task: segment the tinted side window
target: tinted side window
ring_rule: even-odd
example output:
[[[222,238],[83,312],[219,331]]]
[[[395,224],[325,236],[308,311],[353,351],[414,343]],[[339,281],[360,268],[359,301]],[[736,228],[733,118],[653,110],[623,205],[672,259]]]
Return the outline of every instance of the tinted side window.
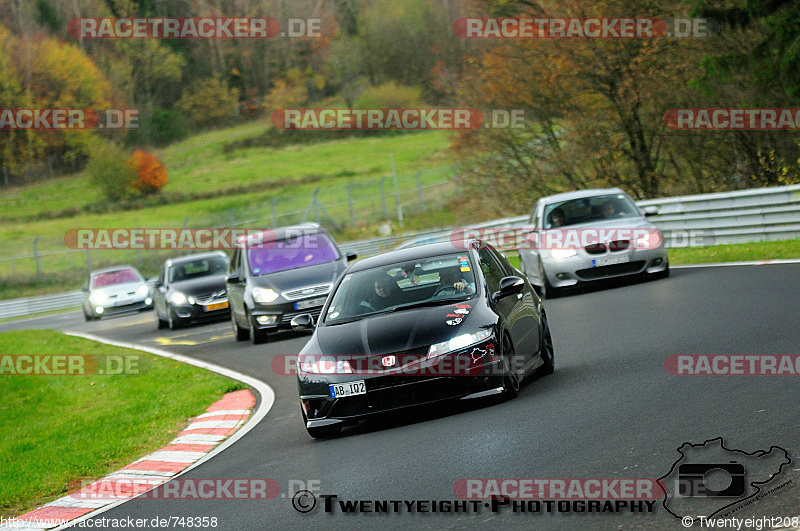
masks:
[[[496,292],[499,288],[500,280],[505,276],[503,270],[488,249],[481,249],[478,251],[480,264],[483,274],[489,287],[490,292]]]

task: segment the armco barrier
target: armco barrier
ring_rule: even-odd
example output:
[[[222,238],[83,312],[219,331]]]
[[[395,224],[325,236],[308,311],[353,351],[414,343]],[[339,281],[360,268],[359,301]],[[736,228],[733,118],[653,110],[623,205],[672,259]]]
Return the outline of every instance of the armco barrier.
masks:
[[[649,218],[663,233],[668,246],[679,247],[695,244],[708,245],[800,238],[800,185],[788,186],[637,201],[640,207],[654,206],[658,207],[658,215]],[[340,247],[346,252],[356,252],[360,257],[370,256],[396,248],[447,240],[453,228],[444,230],[431,230],[343,243]],[[0,302],[0,318],[24,315],[50,310],[80,306],[81,291],[61,294],[10,300]],[[515,216],[472,225],[471,228],[514,227],[525,225],[528,221],[528,216]]]

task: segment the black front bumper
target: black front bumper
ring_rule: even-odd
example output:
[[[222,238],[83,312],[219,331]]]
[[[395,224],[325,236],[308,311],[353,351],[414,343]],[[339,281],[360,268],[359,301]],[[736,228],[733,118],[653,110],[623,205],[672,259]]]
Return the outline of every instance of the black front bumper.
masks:
[[[173,315],[182,321],[197,322],[220,319],[229,317],[230,313],[230,306],[220,309],[208,311],[204,309],[204,305],[193,304],[191,305],[188,304],[179,306],[172,306],[171,309]],[[208,304],[214,304],[213,302]]]
[[[280,331],[291,330],[291,320],[296,316],[304,314],[309,314],[313,316],[316,322],[321,312],[322,305],[300,310],[295,309],[295,303],[300,301],[293,301],[275,305],[256,305],[251,313],[251,324],[260,330],[265,330],[269,332],[276,332]],[[257,321],[258,316],[275,316],[276,320],[274,324],[262,324]]]
[[[352,424],[363,418],[375,415],[436,402],[458,399],[468,399],[502,393],[503,361],[484,362],[483,370],[475,375],[431,376],[397,375],[383,376],[341,375],[331,377],[303,373],[298,380],[301,404],[306,415],[308,427],[338,424]],[[366,394],[337,398],[330,398],[329,384],[365,380]]]

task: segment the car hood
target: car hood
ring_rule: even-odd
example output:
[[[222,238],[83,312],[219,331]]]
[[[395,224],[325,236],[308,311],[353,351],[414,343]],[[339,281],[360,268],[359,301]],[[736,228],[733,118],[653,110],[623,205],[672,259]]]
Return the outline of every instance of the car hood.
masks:
[[[336,260],[336,261],[277,272],[253,277],[253,285],[261,287],[272,288],[279,292],[289,291],[307,286],[323,284],[327,283],[334,284],[346,267],[342,260]]]
[[[610,220],[596,221],[554,228],[545,230],[559,230],[582,229],[590,228],[595,229],[656,229],[655,225],[651,224],[645,217],[630,217],[626,218],[619,218]]]
[[[419,350],[427,353],[427,348],[432,344],[447,341],[458,335],[477,331],[479,318],[473,310],[476,300],[445,304],[439,306],[410,309],[395,313],[380,314],[352,322],[329,326],[318,326],[315,333],[317,344],[322,354],[348,357],[375,356]],[[468,314],[454,312],[458,310],[471,312]]]
[[[225,282],[226,276],[223,274],[203,277],[170,283],[170,289],[184,293],[186,295],[201,295],[213,292],[225,291]]]
[[[105,293],[109,296],[122,295],[126,295],[134,291],[145,282],[143,281],[138,281],[136,282],[132,282],[121,284],[117,284],[99,287],[91,289],[91,291],[101,291]]]

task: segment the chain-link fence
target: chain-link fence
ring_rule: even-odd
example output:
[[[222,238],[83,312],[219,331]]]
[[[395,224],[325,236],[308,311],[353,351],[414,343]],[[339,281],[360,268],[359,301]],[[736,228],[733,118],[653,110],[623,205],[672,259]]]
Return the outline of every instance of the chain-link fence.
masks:
[[[454,168],[437,169],[351,182],[344,186],[331,186],[282,192],[267,201],[241,207],[226,209],[191,217],[167,219],[151,227],[124,227],[129,228],[234,228],[263,229],[294,224],[306,221],[314,221],[335,232],[385,220],[402,229],[406,217],[418,215],[428,210],[439,210],[445,206],[455,181]],[[93,269],[121,264],[133,264],[145,274],[152,274],[169,257],[187,251],[126,249],[114,250],[77,250],[67,247],[63,239],[48,235],[17,242],[14,252],[0,258],[0,277],[17,280],[40,281],[55,276],[65,281],[74,281]],[[116,226],[92,228],[122,228]]]

